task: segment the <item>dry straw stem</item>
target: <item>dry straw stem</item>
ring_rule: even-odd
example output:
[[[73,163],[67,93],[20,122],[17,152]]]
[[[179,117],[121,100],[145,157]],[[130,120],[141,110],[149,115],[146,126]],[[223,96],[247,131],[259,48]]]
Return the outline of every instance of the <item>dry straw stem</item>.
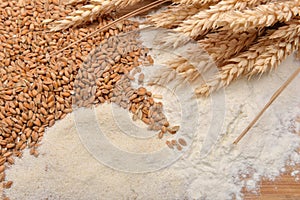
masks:
[[[277,98],[286,88],[298,75],[300,72],[300,66],[288,79],[272,96],[271,98],[264,107],[259,113],[240,135],[238,137],[233,143],[233,144],[237,144],[248,132],[255,124],[263,114]]]
[[[95,20],[98,17],[102,15],[107,14],[114,10],[119,10],[131,5],[133,5],[137,3],[142,0],[91,0],[88,5],[86,5],[82,6],[79,10],[77,10],[70,15],[64,18],[63,20],[55,21],[52,25],[51,31],[57,31],[69,28],[70,27],[75,27],[83,24],[87,22],[91,22]]]
[[[222,67],[220,69],[219,73],[214,79],[210,80],[205,84],[196,89],[196,93],[200,95],[208,95],[213,91],[228,85],[234,80],[244,75],[248,75],[250,77],[254,75],[260,74],[265,72],[271,70],[276,67],[289,55],[298,48],[299,43],[300,31],[300,25],[299,20],[293,20],[290,24],[286,25],[279,29],[266,35],[259,39],[257,43],[253,45],[246,51],[241,53],[237,56],[228,60],[226,64]],[[273,37],[280,35],[283,30],[285,34],[281,37]]]
[[[298,49],[295,55],[296,59],[299,60],[300,60],[300,48],[298,46]]]
[[[151,24],[152,24],[157,27],[172,28],[177,26],[181,23],[187,18],[197,13],[199,10],[200,9],[195,6],[191,5],[184,6],[180,5],[174,5],[170,6],[165,10],[159,13],[149,16],[148,20],[146,21]]]
[[[232,11],[227,13],[224,19],[219,21],[216,25],[224,26],[224,29],[232,30],[236,32],[240,31],[244,31],[253,28],[258,28],[271,26],[278,22],[285,22],[289,21],[294,17],[299,14],[300,2],[293,0],[294,1],[276,2],[272,2],[264,5],[260,5],[252,9],[248,9],[240,11]]]
[[[179,27],[174,30],[181,32],[182,32],[191,37],[196,38],[201,35],[205,35],[209,30],[218,28],[219,26],[220,21],[224,20],[224,18],[228,12],[234,9],[235,10],[241,10],[246,8],[247,7],[254,7],[261,4],[270,1],[268,0],[232,0],[224,0],[206,10],[198,12],[198,13],[183,22]]]

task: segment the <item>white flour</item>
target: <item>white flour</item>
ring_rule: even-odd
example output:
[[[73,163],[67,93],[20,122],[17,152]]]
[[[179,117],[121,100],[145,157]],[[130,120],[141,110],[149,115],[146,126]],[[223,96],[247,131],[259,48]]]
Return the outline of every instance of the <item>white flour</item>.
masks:
[[[180,95],[185,96],[191,95],[186,87],[178,87],[176,93],[178,98],[172,97],[170,90],[152,88],[153,94],[162,94],[166,114],[172,124],[180,124],[183,130],[199,125],[195,134],[189,132],[179,133],[180,137],[184,137],[192,145],[178,161],[163,169],[148,173],[131,173],[121,172],[107,167],[93,157],[82,144],[75,127],[74,116],[69,114],[64,120],[58,122],[46,132],[43,143],[39,149],[40,155],[38,159],[29,155],[27,150],[22,159],[17,159],[15,165],[7,171],[7,179],[14,182],[12,188],[5,192],[12,199],[24,199],[28,200],[45,199],[140,199],[206,199],[210,200],[221,199],[232,199],[234,195],[239,199],[243,199],[240,191],[243,186],[250,190],[256,190],[258,181],[264,176],[272,179],[284,172],[286,163],[296,164],[300,162],[300,155],[295,152],[300,143],[300,137],[291,131],[300,127],[293,121],[300,112],[300,96],[295,94],[299,93],[300,77],[295,80],[272,105],[257,123],[237,146],[232,146],[233,141],[257,114],[275,91],[289,76],[299,64],[290,57],[274,72],[257,80],[248,81],[243,79],[236,82],[226,89],[224,106],[225,112],[224,118],[212,113],[214,103],[212,99],[198,99],[199,118],[190,118],[183,112],[189,108],[191,113],[198,110],[192,107],[185,108],[185,105],[194,105],[195,99],[191,98],[181,99]],[[143,125],[129,123],[125,120],[129,114],[120,108],[105,104],[99,106],[96,110],[100,126],[105,127],[107,137],[110,142],[119,148],[127,151],[147,153],[166,148],[162,140],[158,140],[155,135],[143,142],[123,134],[130,131],[133,126],[143,127]],[[211,144],[209,140],[215,138],[215,133],[209,132],[210,126],[217,127],[219,124],[223,129],[217,133],[218,138],[217,143],[211,150],[207,156],[203,154],[204,143]],[[124,118],[124,122],[116,123],[120,118]],[[145,71],[151,72],[151,67],[146,67]],[[248,181],[240,180],[244,176]],[[207,138],[208,131],[212,136]],[[299,173],[294,171],[295,176]]]

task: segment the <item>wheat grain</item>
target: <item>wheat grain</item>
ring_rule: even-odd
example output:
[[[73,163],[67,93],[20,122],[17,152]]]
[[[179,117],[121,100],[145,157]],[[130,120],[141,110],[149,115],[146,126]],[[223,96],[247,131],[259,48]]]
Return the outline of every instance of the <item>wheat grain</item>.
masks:
[[[278,22],[285,22],[289,21],[294,17],[299,14],[300,2],[298,1],[294,1],[276,2],[272,2],[264,5],[260,5],[252,9],[248,9],[240,11],[234,11],[226,13],[224,20],[220,20],[217,24],[220,26],[224,26],[224,29],[231,30],[236,32],[243,31],[254,28],[259,28],[271,26]]]
[[[60,53],[81,42],[93,36],[97,33],[100,33],[106,30],[114,25],[117,25],[127,19],[131,17],[133,17],[144,12],[154,8],[164,3],[170,1],[168,0],[158,0],[154,2],[140,8],[136,9],[136,10],[124,15],[121,17],[110,23],[108,23],[102,27],[83,37],[71,43],[58,51],[55,52],[50,55],[55,55]],[[150,62],[151,64],[151,61]]]
[[[275,31],[271,31],[266,35],[259,39],[257,43],[253,45],[246,51],[241,53],[235,57],[228,60],[226,64],[220,68],[220,72],[215,78],[210,80],[206,83],[196,89],[196,93],[200,95],[209,95],[211,92],[228,85],[233,81],[237,79],[243,75],[247,75],[250,77],[257,74],[260,74],[273,69],[279,65],[285,58],[298,48],[300,36],[300,25],[299,20],[294,20],[289,24],[282,27]],[[278,35],[282,35],[282,37],[277,37]],[[284,32],[284,35],[281,33]]]
[[[179,138],[178,141],[179,144],[183,146],[187,146],[187,142],[182,138]]]
[[[198,13],[186,20],[177,28],[174,30],[185,33],[188,36],[195,38],[199,37],[197,36],[205,35],[209,30],[219,28],[217,27],[221,26],[224,19],[232,10],[241,10],[247,8],[254,7],[261,4],[270,1],[268,0],[242,0],[244,1],[236,0],[224,0],[226,1],[222,1],[206,10],[198,12]]]
[[[107,14],[114,10],[120,10],[128,6],[133,5],[137,3],[142,0],[91,0],[88,4],[83,6],[78,10],[77,10],[70,15],[61,20],[56,21],[52,23],[52,26],[51,31],[56,31],[66,29],[70,27],[75,27],[83,24],[87,22],[91,22],[95,20],[100,16],[106,14]]]

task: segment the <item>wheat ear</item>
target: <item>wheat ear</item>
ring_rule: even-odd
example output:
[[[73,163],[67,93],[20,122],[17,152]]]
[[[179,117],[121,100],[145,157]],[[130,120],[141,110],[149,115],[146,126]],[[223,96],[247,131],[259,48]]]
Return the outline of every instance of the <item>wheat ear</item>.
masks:
[[[197,13],[199,10],[200,9],[195,6],[191,5],[184,6],[180,5],[174,5],[170,6],[165,10],[159,13],[149,16],[147,22],[148,23],[152,24],[157,27],[172,28],[177,26],[181,23],[187,18]]]
[[[199,75],[199,74],[196,69],[193,65],[189,63],[187,59],[181,56],[178,56],[174,58],[173,57],[172,61],[168,61],[164,64],[166,64],[166,68],[162,69],[159,75],[153,77],[150,82],[150,86],[152,84],[165,85],[172,81],[176,79],[177,80],[181,82],[189,80],[190,81],[194,81]]]
[[[286,57],[299,48],[300,30],[300,21],[298,20],[294,20],[289,23],[289,25],[281,27],[270,36],[269,39],[274,40],[281,40],[279,39],[284,38],[283,40],[278,42],[279,43],[273,47],[275,48],[269,48],[268,50],[268,54],[262,54],[259,62],[262,62],[262,60],[269,62],[269,64],[257,65],[252,68],[247,74],[250,78],[254,75],[261,74],[272,70],[279,65],[280,62],[286,58]],[[285,45],[284,48],[281,46]]]
[[[260,5],[252,9],[248,9],[240,11],[234,11],[226,13],[224,20],[220,20],[217,24],[220,26],[224,26],[224,29],[232,30],[236,32],[240,31],[244,31],[253,28],[258,28],[271,26],[278,22],[285,22],[289,21],[294,17],[299,14],[300,4],[298,0],[296,1],[272,2],[264,5]]]
[[[74,5],[82,3],[86,3],[88,1],[86,0],[70,0],[68,1],[64,4],[69,5]]]
[[[52,24],[51,32],[52,31],[57,31],[69,28],[70,27],[75,27],[83,24],[87,22],[91,22],[93,21],[98,17],[102,15],[107,14],[114,10],[119,10],[125,8],[126,6],[133,5],[137,3],[142,0],[91,0],[88,5],[86,5],[82,6],[79,10],[77,10],[62,20],[57,21]]]
[[[178,57],[167,62],[167,66],[179,73],[185,73],[184,77],[190,81],[198,77],[199,74],[204,72],[208,70],[212,66],[211,64],[213,60],[215,66],[219,66],[227,59],[237,54],[244,49],[250,46],[260,33],[255,30],[238,34],[232,32],[224,31],[219,31],[221,32],[207,34],[205,39],[198,41],[199,48],[203,49],[208,53],[204,54],[211,57],[211,59],[203,59],[191,58],[190,56],[182,57]],[[193,54],[197,56],[199,54]]]
[[[212,6],[207,10],[201,11],[196,14],[183,22],[179,27],[174,30],[185,33],[188,36],[195,38],[199,37],[197,36],[205,35],[209,30],[218,28],[219,26],[220,20],[221,22],[225,19],[224,18],[229,11],[236,10],[241,10],[246,8],[247,7],[254,7],[261,4],[266,2],[270,0],[242,0],[244,1],[236,0],[224,0],[213,6]]]
[[[241,53],[235,57],[228,60],[226,64],[220,68],[219,74],[215,78],[210,80],[205,84],[196,89],[196,94],[203,95],[207,96],[213,91],[228,85],[234,80],[244,75],[253,76],[251,75],[262,73],[272,69],[276,67],[289,55],[296,49],[298,48],[300,36],[300,24],[299,20],[293,20],[290,24],[286,25],[279,29],[262,37],[257,43],[253,45],[246,51]],[[280,38],[273,36],[279,35],[284,30],[286,35]]]
[[[187,49],[185,55],[183,56],[177,56],[174,58],[165,62],[167,69],[164,73],[161,73],[152,80],[153,83],[164,84],[166,84],[170,82],[175,79],[182,79],[182,81],[187,81],[192,82],[198,78],[202,73],[207,71],[207,70],[212,68],[216,65],[215,64],[208,54],[204,51],[196,44],[194,44],[198,46],[193,46],[189,49]]]
[[[189,81],[193,81],[202,73],[206,71],[211,67],[219,66],[227,59],[237,54],[244,49],[250,46],[260,33],[256,30],[252,30],[247,32],[241,33],[234,33],[230,31],[221,31],[214,33],[207,34],[205,39],[199,40],[197,44],[193,44],[190,40],[186,40],[186,36],[181,37],[181,35],[169,33],[162,35],[166,35],[157,45],[161,47],[169,50],[176,49],[181,43],[176,44],[178,39],[180,42],[184,41],[183,44],[184,45],[190,41],[193,48],[192,53],[185,52],[186,56],[177,57],[171,60],[166,63],[169,68],[176,71],[176,75],[179,74],[185,79]],[[170,79],[165,72],[165,74],[161,74],[152,82],[169,83],[165,80],[172,80],[178,77],[170,73],[173,76]],[[206,58],[211,57],[211,60]],[[198,47],[195,45],[199,45]],[[201,50],[204,49],[205,51]]]
[[[219,66],[226,60],[237,54],[250,46],[260,33],[260,32],[254,29],[248,31],[240,33],[236,33],[231,31],[219,31],[214,33],[210,33],[206,35],[204,39],[198,41],[198,44],[207,51],[207,52],[212,58],[216,63],[217,66]]]
[[[221,0],[173,0],[174,3],[178,3],[184,5],[184,6],[187,5],[204,5],[212,3],[216,3],[220,1]]]
[[[202,61],[196,64],[197,63],[191,63],[187,58],[180,56],[179,56],[165,63],[167,67],[163,69],[161,73],[158,75],[152,78],[151,83],[154,84],[165,85],[172,81],[176,79],[177,80],[181,82],[192,82],[196,80],[201,74],[201,73],[206,71],[214,65],[214,62]]]

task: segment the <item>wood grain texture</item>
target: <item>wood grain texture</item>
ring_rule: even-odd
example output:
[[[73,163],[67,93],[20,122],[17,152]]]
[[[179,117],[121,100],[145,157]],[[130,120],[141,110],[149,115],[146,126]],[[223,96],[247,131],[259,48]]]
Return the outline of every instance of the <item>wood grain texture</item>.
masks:
[[[244,199],[247,200],[299,200],[300,198],[300,181],[295,181],[295,177],[290,174],[295,170],[300,170],[300,166],[295,166],[293,167],[286,167],[287,171],[273,181],[268,180],[264,179],[260,182],[259,186],[259,191],[256,192],[259,194],[254,194],[244,189],[243,192],[245,196]]]

